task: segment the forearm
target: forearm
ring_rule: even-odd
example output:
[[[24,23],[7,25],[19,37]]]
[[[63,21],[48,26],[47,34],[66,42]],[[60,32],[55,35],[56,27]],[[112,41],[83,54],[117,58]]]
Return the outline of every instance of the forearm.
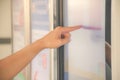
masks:
[[[10,80],[11,79],[19,72],[37,55],[38,51],[39,52],[45,48],[44,46],[44,42],[43,44],[42,40],[39,40],[37,41],[21,50],[17,52],[11,56],[8,57],[0,61],[0,80]]]
[[[40,40],[37,41],[21,50],[14,54],[0,61],[0,80],[9,80],[11,79],[26,66],[37,54],[39,52],[45,48],[57,48],[69,42],[70,40],[70,32],[76,30],[80,28],[80,26],[75,26],[77,27],[73,26],[75,27],[69,27],[61,28],[63,27],[58,27],[54,30],[52,31]],[[63,37],[65,38],[61,38],[61,35],[65,36]]]

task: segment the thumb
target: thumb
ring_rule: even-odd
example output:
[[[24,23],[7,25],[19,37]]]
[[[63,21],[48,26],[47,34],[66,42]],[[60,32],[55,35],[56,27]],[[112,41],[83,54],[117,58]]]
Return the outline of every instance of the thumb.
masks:
[[[69,42],[70,42],[70,37],[71,37],[70,33],[65,33],[63,34],[64,38],[61,38],[62,42],[63,45]]]

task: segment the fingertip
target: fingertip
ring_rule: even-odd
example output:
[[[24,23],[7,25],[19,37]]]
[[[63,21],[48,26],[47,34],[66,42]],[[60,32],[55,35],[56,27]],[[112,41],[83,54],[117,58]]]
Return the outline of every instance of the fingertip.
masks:
[[[75,26],[76,28],[80,29],[82,26],[83,25],[79,25]]]
[[[80,29],[81,27],[82,26],[79,25],[75,26],[71,27],[71,28],[70,32],[76,30]]]

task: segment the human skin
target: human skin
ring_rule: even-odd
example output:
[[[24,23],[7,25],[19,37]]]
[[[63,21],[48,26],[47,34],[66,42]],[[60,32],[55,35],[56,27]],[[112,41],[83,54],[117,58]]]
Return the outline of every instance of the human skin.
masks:
[[[0,80],[10,80],[25,67],[26,67],[37,54],[44,49],[49,48],[57,48],[63,45],[68,43],[70,40],[70,32],[75,30],[80,29],[80,26],[66,27],[62,27],[60,26],[58,27],[54,30],[49,33],[41,39],[38,40],[22,49],[14,54],[7,57],[1,60],[0,61]],[[60,36],[64,36],[63,38]]]

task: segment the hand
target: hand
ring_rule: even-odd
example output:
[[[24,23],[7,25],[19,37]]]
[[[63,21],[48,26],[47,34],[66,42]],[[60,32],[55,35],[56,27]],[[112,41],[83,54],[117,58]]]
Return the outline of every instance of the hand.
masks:
[[[80,26],[68,27],[64,27],[58,26],[60,27],[55,28],[55,30],[54,30],[49,33],[44,37],[41,39],[43,41],[45,48],[57,48],[69,42],[70,40],[70,36],[71,38],[70,32],[75,30],[80,29]]]
[[[75,26],[73,27],[58,27],[54,30],[52,31],[44,37],[42,39],[38,40],[35,42],[26,47],[21,50],[10,56],[5,58],[5,59],[0,60],[0,80],[10,80],[19,72],[30,62],[31,62],[31,61],[39,52],[45,48],[57,48],[69,42],[70,40],[70,32],[76,30],[80,28],[79,26]]]

